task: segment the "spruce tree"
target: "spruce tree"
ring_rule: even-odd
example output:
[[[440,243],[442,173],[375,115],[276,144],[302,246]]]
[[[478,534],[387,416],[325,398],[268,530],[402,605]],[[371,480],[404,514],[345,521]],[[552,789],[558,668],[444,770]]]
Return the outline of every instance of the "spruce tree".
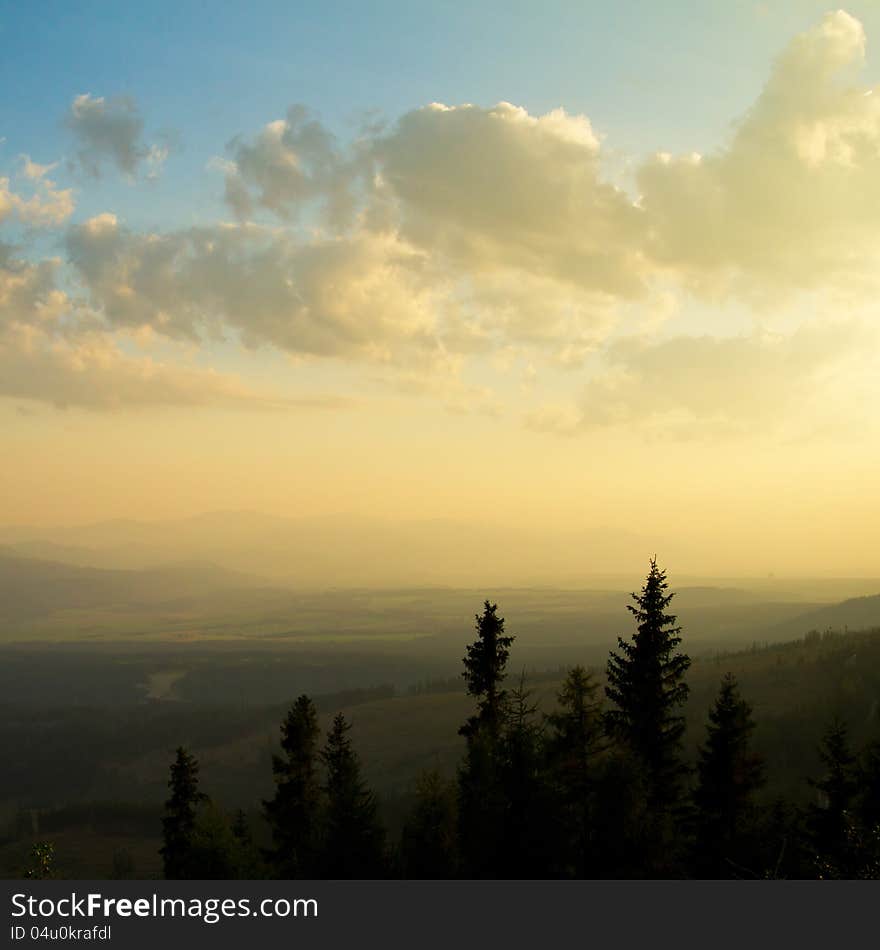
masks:
[[[862,753],[858,767],[859,783],[859,792],[857,802],[857,813],[859,821],[867,831],[871,832],[875,830],[880,834],[880,739],[867,745]]]
[[[657,566],[656,559],[652,559],[648,576],[641,592],[631,594],[634,604],[626,606],[636,621],[637,629],[630,643],[618,637],[619,654],[611,653],[607,668],[606,694],[616,708],[606,711],[605,720],[609,731],[630,747],[640,760],[645,772],[651,807],[662,810],[670,807],[678,796],[681,782],[687,770],[682,761],[681,748],[686,721],[677,711],[687,700],[688,688],[683,678],[690,665],[690,658],[677,650],[681,641],[675,615],[665,612],[675,594],[667,593],[666,573]]]
[[[160,850],[163,859],[164,875],[166,879],[187,879],[193,876],[193,850],[198,805],[207,798],[198,788],[198,761],[184,747],[178,747],[175,760],[171,767],[168,785],[172,794],[165,804],[165,815],[163,819],[163,846]]]
[[[638,625],[630,643],[618,637],[619,653],[611,653],[607,667],[606,695],[615,706],[605,713],[606,729],[621,745],[621,751],[638,772],[638,782],[633,786],[642,789],[645,797],[643,807],[627,808],[627,833],[616,858],[632,875],[655,877],[681,874],[679,860],[680,830],[684,809],[681,799],[681,785],[689,770],[682,760],[682,741],[686,723],[679,711],[689,692],[683,677],[690,665],[690,657],[678,651],[681,639],[675,616],[666,611],[674,595],[669,592],[665,574],[652,558],[648,576],[640,593],[631,595],[635,604],[626,605]]]
[[[549,820],[552,810],[546,773],[542,731],[536,716],[537,706],[531,699],[532,691],[526,688],[524,673],[505,706],[504,726],[500,743],[499,776],[504,804],[500,850],[497,855],[500,876],[521,879],[545,878],[549,875],[552,864],[551,853],[554,843]]]
[[[241,876],[243,865],[241,844],[235,836],[228,816],[210,799],[205,798],[198,809],[190,844],[187,873],[188,878],[202,880],[218,880],[235,879]]]
[[[505,677],[505,669],[514,637],[504,635],[504,618],[497,616],[497,605],[485,600],[483,614],[475,616],[477,637],[473,643],[467,646],[463,662],[465,668],[462,675],[466,682],[468,694],[477,697],[478,712],[459,730],[462,735],[468,736],[478,729],[486,730],[492,738],[497,737],[501,722],[506,694],[501,685]]]
[[[456,791],[454,783],[445,780],[436,770],[419,774],[416,785],[416,799],[403,830],[401,845],[404,872],[407,878],[428,879],[448,879],[454,877],[457,869],[456,807]]]
[[[473,877],[497,877],[500,873],[506,803],[501,776],[501,752],[500,741],[507,697],[502,685],[513,637],[504,634],[504,618],[497,616],[497,605],[485,600],[483,614],[475,617],[477,637],[466,649],[463,674],[468,694],[477,698],[477,710],[458,731],[467,741],[465,756],[458,772],[458,816],[460,851],[466,874]]]
[[[321,857],[323,876],[333,879],[368,878],[379,876],[384,872],[384,832],[379,823],[375,798],[362,778],[360,761],[352,746],[348,733],[351,727],[340,712],[335,717],[320,756],[326,768],[326,780],[323,789],[326,799]]]
[[[560,824],[559,830],[560,864],[563,873],[580,878],[595,870],[593,849],[598,761],[603,745],[601,703],[596,697],[599,685],[584,667],[576,666],[569,671],[557,697],[558,709],[547,717],[550,732],[547,749],[559,812]]]
[[[856,768],[857,760],[850,747],[846,723],[835,717],[822,739],[819,752],[825,774],[818,780],[810,780],[810,785],[816,790],[818,800],[809,807],[807,818],[808,839],[820,876],[847,877],[852,858],[853,824],[852,810],[858,788]]]
[[[735,677],[729,673],[723,679],[714,706],[710,711],[705,743],[700,749],[697,769],[699,782],[694,793],[696,839],[695,844],[696,871],[700,876],[721,877],[759,876],[760,871],[751,867],[755,854],[754,825],[756,817],[755,793],[764,785],[764,767],[762,758],[751,750],[750,743],[755,726],[750,705],[741,697]]]
[[[272,833],[272,846],[265,855],[277,875],[286,879],[311,877],[315,866],[320,804],[320,789],[317,771],[318,745],[320,734],[316,709],[308,695],[301,695],[290,708],[281,727],[281,746],[284,756],[273,755],[272,766],[276,787],[274,798],[263,802],[264,812]]]

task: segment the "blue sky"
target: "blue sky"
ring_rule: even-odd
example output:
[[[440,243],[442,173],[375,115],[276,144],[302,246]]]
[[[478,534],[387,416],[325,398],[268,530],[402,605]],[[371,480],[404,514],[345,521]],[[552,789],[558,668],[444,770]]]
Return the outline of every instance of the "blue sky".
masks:
[[[157,1],[148,3],[71,2],[0,2],[0,82],[7,92],[2,113],[0,168],[10,170],[21,150],[43,163],[55,161],[72,147],[61,120],[74,95],[131,96],[138,102],[149,133],[170,133],[177,146],[160,185],[142,194],[111,180],[92,185],[78,207],[85,216],[110,203],[132,222],[162,226],[216,216],[220,180],[203,174],[206,162],[235,135],[248,135],[298,101],[310,107],[338,134],[352,133],[364,114],[374,109],[389,119],[431,101],[488,105],[505,99],[539,114],[560,106],[572,113],[586,113],[612,150],[631,155],[659,149],[677,152],[714,149],[758,93],[769,65],[791,36],[813,23],[829,7],[813,0],[676,2],[621,0],[614,3],[566,2],[292,2],[206,3]],[[847,9],[863,22],[869,37],[880,31],[880,8],[870,1],[849,3]],[[185,208],[177,199],[180,189],[187,193]]]

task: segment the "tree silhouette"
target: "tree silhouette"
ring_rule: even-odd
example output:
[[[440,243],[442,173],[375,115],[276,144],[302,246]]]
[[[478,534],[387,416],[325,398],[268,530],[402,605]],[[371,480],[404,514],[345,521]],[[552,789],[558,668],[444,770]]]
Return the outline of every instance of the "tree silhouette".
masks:
[[[636,621],[637,629],[630,643],[618,638],[619,653],[611,653],[607,666],[606,695],[616,707],[605,712],[605,721],[609,732],[632,751],[643,774],[648,820],[640,847],[644,856],[646,874],[671,873],[676,837],[674,825],[678,817],[681,785],[688,771],[682,759],[682,740],[686,721],[677,711],[686,701],[689,689],[683,679],[690,664],[690,657],[677,651],[681,639],[675,616],[665,611],[675,594],[667,594],[666,574],[658,568],[656,559],[652,559],[648,576],[641,592],[632,594],[633,604],[626,606]]]
[[[558,710],[546,716],[551,732],[546,746],[559,810],[560,842],[563,853],[558,857],[565,873],[579,878],[587,875],[589,869],[598,870],[591,863],[595,820],[597,760],[603,746],[601,703],[596,697],[599,685],[583,666],[575,666],[568,673],[557,696]]]
[[[810,805],[807,817],[808,838],[821,876],[826,876],[822,869],[834,868],[833,876],[848,876],[847,870],[851,864],[853,834],[851,810],[857,791],[856,758],[850,748],[846,723],[835,717],[822,739],[819,752],[825,774],[818,780],[810,780],[810,784],[817,792],[818,801]]]
[[[351,744],[348,734],[351,727],[340,712],[335,717],[320,756],[326,768],[326,783],[323,788],[326,798],[321,860],[324,876],[332,879],[369,878],[381,874],[384,869],[384,832],[379,823],[375,798],[362,779],[360,761]]]
[[[610,731],[629,745],[640,758],[646,770],[652,805],[666,807],[677,798],[681,781],[687,771],[681,761],[681,743],[685,728],[685,719],[675,711],[687,700],[688,687],[683,680],[691,659],[676,649],[682,641],[675,616],[665,611],[675,594],[667,594],[666,573],[658,568],[656,559],[651,559],[649,575],[640,593],[631,595],[635,605],[626,605],[638,624],[630,643],[618,638],[619,654],[611,653],[607,666],[606,695],[616,707],[605,713],[606,723]]]
[[[402,855],[404,871],[408,878],[427,879],[446,879],[454,877],[457,869],[456,806],[456,796],[454,784],[446,780],[436,771],[420,773],[416,783],[416,799],[402,833]]]
[[[264,812],[272,833],[272,846],[265,854],[276,875],[286,879],[299,878],[311,876],[315,867],[321,793],[317,773],[318,745],[320,734],[316,709],[308,695],[301,695],[290,708],[281,727],[281,746],[284,756],[272,755],[272,769],[276,786],[274,798],[263,802]]]
[[[24,875],[25,879],[42,880],[55,878],[55,845],[51,842],[40,842],[33,845],[31,852],[31,866],[26,870]]]
[[[498,855],[499,876],[515,878],[539,878],[548,876],[553,862],[554,842],[550,822],[552,809],[547,778],[542,729],[536,717],[537,705],[531,699],[532,691],[526,688],[524,673],[505,706],[504,727],[500,747],[500,781],[504,798],[501,846]]]
[[[861,755],[858,767],[858,781],[859,789],[857,811],[859,821],[865,828],[870,830],[877,829],[880,834],[880,739],[867,745]]]
[[[198,808],[192,833],[187,861],[187,877],[202,880],[222,880],[239,878],[245,862],[241,844],[235,835],[228,817],[216,803],[205,797]]]
[[[723,678],[714,706],[710,711],[705,743],[700,749],[697,768],[698,784],[694,793],[696,838],[695,845],[696,868],[702,876],[717,877],[741,876],[746,869],[749,876],[758,876],[752,867],[751,834],[756,814],[754,795],[765,783],[763,759],[751,750],[750,742],[755,726],[750,705],[741,697],[735,677],[729,673]]]
[[[182,746],[176,750],[176,758],[171,767],[168,785],[172,794],[165,804],[165,815],[163,819],[163,846],[160,850],[163,859],[164,875],[166,879],[186,879],[193,876],[193,844],[196,827],[197,807],[206,797],[198,788],[198,761]]]
[[[467,874],[476,877],[498,877],[503,843],[505,812],[507,801],[502,783],[500,739],[507,697],[501,686],[506,675],[506,666],[513,637],[504,634],[504,618],[497,616],[497,605],[485,600],[483,614],[475,616],[477,637],[466,649],[463,674],[468,694],[477,698],[477,710],[458,731],[468,740],[465,756],[458,772],[458,815],[460,852]]]
[[[477,637],[473,643],[467,646],[463,663],[465,668],[462,674],[466,682],[468,694],[478,698],[478,712],[459,730],[462,735],[468,736],[478,729],[486,730],[491,738],[497,737],[501,722],[506,694],[501,685],[505,677],[505,669],[514,637],[504,635],[504,618],[497,616],[497,605],[485,600],[483,614],[475,616]]]

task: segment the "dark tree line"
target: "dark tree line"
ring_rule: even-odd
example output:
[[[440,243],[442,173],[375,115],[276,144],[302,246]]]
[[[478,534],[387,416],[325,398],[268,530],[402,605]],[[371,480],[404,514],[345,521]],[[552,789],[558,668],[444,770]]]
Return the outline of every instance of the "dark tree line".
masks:
[[[171,769],[162,852],[166,877],[361,878],[399,876],[418,878],[601,878],[640,877],[760,878],[777,877],[880,878],[880,740],[854,753],[844,723],[833,721],[821,744],[822,776],[812,781],[816,801],[805,810],[762,798],[766,763],[752,750],[753,714],[732,674],[722,678],[694,768],[685,761],[683,750],[689,657],[684,653],[665,574],[653,559],[644,585],[628,607],[637,629],[609,655],[603,701],[594,674],[577,665],[566,674],[553,713],[541,715],[523,679],[506,689],[507,666],[514,641],[495,605],[486,600],[465,655],[463,677],[476,709],[459,730],[466,747],[454,781],[429,772],[417,780],[414,803],[397,844],[390,847],[342,713],[336,716],[322,744],[316,709],[308,695],[296,699],[281,726],[281,753],[272,757],[275,795],[261,805],[270,843],[258,849],[244,811],[230,821],[199,790],[197,761],[181,748]]]

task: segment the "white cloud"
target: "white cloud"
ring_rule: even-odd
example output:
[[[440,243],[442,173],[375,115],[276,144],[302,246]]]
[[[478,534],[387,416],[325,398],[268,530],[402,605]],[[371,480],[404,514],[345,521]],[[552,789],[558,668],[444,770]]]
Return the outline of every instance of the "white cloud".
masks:
[[[326,220],[336,227],[343,227],[351,221],[354,209],[354,199],[352,195],[351,168],[338,150],[333,137],[319,121],[311,116],[303,106],[295,105],[288,110],[286,118],[269,122],[250,143],[239,136],[230,143],[231,160],[221,163],[226,175],[226,200],[237,216],[245,220],[251,216],[255,207],[265,208],[286,220],[298,218],[305,207],[318,199]]]
[[[256,389],[233,376],[172,359],[162,360],[135,352],[127,352],[124,344],[136,338],[107,329],[97,316],[57,287],[61,262],[54,259],[31,263],[15,258],[9,246],[0,245],[0,398],[26,398],[62,407],[77,406],[92,409],[158,406],[215,406],[255,408],[338,408],[348,404],[344,399],[317,396],[307,399],[291,399]],[[109,220],[94,227],[109,226]]]
[[[24,225],[31,227],[54,227],[62,224],[72,215],[75,208],[75,202],[72,189],[60,189],[47,176],[55,165],[39,165],[32,162],[26,154],[22,159],[22,176],[26,179],[31,192],[30,197],[24,197],[20,192],[13,190],[9,177],[0,177],[0,222],[8,218],[14,218]]]
[[[317,356],[337,356],[390,363],[439,348],[436,318],[442,295],[426,274],[424,256],[390,235],[364,233],[350,239],[325,239],[303,244],[286,233],[251,225],[225,225],[165,234],[136,234],[121,227],[113,215],[101,215],[70,231],[67,242],[68,255],[88,293],[91,304],[113,325],[135,327],[147,324],[169,337],[196,339],[219,337],[232,331],[251,347],[270,344],[288,352]]]
[[[880,258],[880,96],[857,82],[857,71],[864,64],[865,36],[861,24],[844,11],[828,14],[818,26],[795,38],[776,63],[759,99],[740,121],[729,145],[715,155],[674,157],[660,154],[642,165],[637,177],[651,233],[651,253],[692,287],[706,294],[733,293],[754,299],[770,300],[805,289],[833,286],[857,294],[876,291],[876,273]]]
[[[416,245],[445,256],[454,267],[470,273],[513,269],[538,277],[556,280],[588,291],[627,297],[642,291],[651,269],[643,254],[642,215],[625,193],[600,179],[600,143],[587,118],[558,111],[535,117],[522,108],[503,102],[489,109],[469,105],[453,107],[436,104],[404,114],[392,129],[373,143],[372,155],[378,164],[379,193],[396,206],[402,234]]]
[[[618,426],[631,431],[655,431],[681,437],[750,436],[766,432],[793,432],[831,422],[841,431],[864,418],[865,406],[858,407],[860,396],[841,400],[840,393],[857,392],[852,380],[858,379],[879,341],[877,331],[862,323],[851,321],[829,324],[808,323],[789,335],[761,333],[735,337],[675,337],[659,341],[631,338],[618,341],[606,350],[601,370],[586,384],[575,407],[548,407],[528,415],[527,423],[534,428],[566,433]]]
[[[61,325],[100,324],[110,334],[147,328],[164,339],[202,343],[230,338],[252,349],[268,345],[298,357],[339,359],[365,365],[398,388],[429,392],[451,404],[492,407],[494,393],[466,384],[468,361],[504,356],[530,369],[520,380],[520,397],[529,397],[539,370],[542,391],[553,368],[568,367],[567,382],[597,363],[601,368],[576,406],[541,410],[530,424],[572,431],[622,424],[737,430],[801,412],[802,400],[821,390],[851,332],[838,323],[805,327],[789,335],[701,336],[696,330],[657,342],[675,319],[693,320],[698,306],[681,307],[689,291],[705,299],[733,296],[761,306],[809,290],[815,299],[866,300],[880,289],[880,96],[858,81],[865,54],[865,34],[857,20],[839,10],[793,41],[776,63],[762,92],[719,151],[703,155],[660,152],[636,166],[637,197],[603,175],[603,143],[587,117],[558,109],[539,116],[504,101],[492,107],[433,104],[406,113],[392,124],[367,126],[353,142],[341,143],[300,105],[248,137],[233,138],[226,157],[210,164],[221,171],[235,222],[161,233],[130,232],[113,214],[99,215],[69,230],[65,247],[81,316]],[[168,149],[144,143],[142,118],[133,102],[83,96],[75,98],[68,120],[79,140],[81,164],[96,175],[110,163],[128,175],[154,173]],[[55,189],[47,167],[26,160],[23,173],[35,192],[25,200],[0,179],[0,215],[34,223],[59,223],[73,210],[70,192]],[[725,318],[703,309],[701,332],[725,333]]]
[[[204,406],[270,408],[284,408],[284,400],[258,393],[237,379],[213,370],[189,367],[155,360],[151,357],[127,355],[108,335],[94,334],[73,340],[55,336],[38,326],[15,325],[0,332],[0,396],[31,399],[63,408],[76,407],[98,410],[171,406]]]
[[[66,117],[66,123],[73,133],[78,145],[77,160],[85,172],[99,178],[108,164],[129,177],[134,177],[142,165],[146,164],[149,177],[156,177],[167,155],[167,147],[146,144],[143,138],[144,123],[136,103],[129,97],[107,99],[86,93],[74,97]]]

